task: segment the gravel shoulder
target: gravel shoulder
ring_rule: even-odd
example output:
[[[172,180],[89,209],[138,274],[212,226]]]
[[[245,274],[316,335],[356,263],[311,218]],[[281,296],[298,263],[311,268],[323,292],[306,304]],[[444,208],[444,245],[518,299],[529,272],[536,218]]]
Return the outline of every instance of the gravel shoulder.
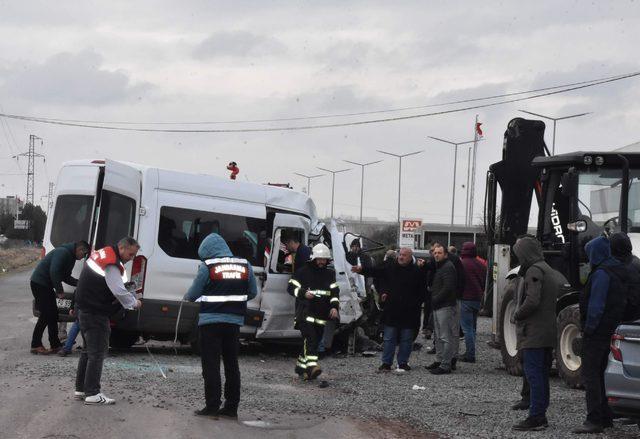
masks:
[[[509,376],[501,367],[499,352],[488,347],[490,320],[479,320],[478,363],[462,364],[453,375],[433,376],[422,368],[434,358],[423,351],[413,353],[410,363],[415,370],[402,375],[376,373],[380,358],[334,357],[320,361],[329,387],[323,389],[314,384],[301,382],[294,377],[295,355],[290,351],[252,345],[243,348],[240,361],[243,387],[239,423],[195,418],[190,412],[203,404],[200,360],[183,347],[174,350],[171,344],[150,343],[153,359],[142,345],[125,352],[112,352],[104,364],[103,391],[119,401],[114,407],[87,407],[70,399],[78,354],[67,358],[34,356],[28,353],[28,340],[34,324],[30,320],[30,292],[26,290],[25,273],[0,278],[0,389],[4,398],[0,408],[0,437],[92,437],[94,431],[108,431],[113,438],[125,434],[129,437],[218,437],[255,437],[264,433],[267,437],[426,438],[454,437],[475,438],[567,438],[572,428],[582,422],[585,410],[584,392],[567,388],[555,377],[551,384],[551,405],[548,415],[550,426],[546,431],[526,434],[512,432],[511,425],[523,417],[524,413],[509,411],[509,406],[519,398],[520,378]],[[596,437],[638,438],[638,427],[616,424],[616,428]],[[411,390],[414,385],[423,386],[426,390]],[[163,378],[159,366],[167,377]]]

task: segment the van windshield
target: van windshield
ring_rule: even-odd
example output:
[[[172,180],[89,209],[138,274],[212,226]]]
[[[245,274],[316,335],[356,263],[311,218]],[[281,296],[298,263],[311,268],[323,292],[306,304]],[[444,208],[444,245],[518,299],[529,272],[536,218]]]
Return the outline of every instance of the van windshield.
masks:
[[[89,195],[60,195],[57,198],[50,236],[50,240],[53,246],[57,247],[62,244],[74,242],[81,240],[89,241],[89,231],[91,222],[94,197]]]

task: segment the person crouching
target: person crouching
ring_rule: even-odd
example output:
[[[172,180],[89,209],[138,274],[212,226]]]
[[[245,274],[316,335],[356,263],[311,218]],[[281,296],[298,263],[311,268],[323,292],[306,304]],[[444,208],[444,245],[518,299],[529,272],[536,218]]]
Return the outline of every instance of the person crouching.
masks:
[[[318,346],[323,336],[323,331],[328,319],[338,320],[339,316],[339,289],[336,279],[335,271],[327,266],[331,258],[330,248],[323,244],[317,244],[312,251],[311,260],[303,267],[294,274],[288,285],[288,292],[296,298],[296,326],[301,332],[303,339],[303,348],[296,365],[295,372],[302,378],[306,380],[316,379],[322,372],[318,362]]]

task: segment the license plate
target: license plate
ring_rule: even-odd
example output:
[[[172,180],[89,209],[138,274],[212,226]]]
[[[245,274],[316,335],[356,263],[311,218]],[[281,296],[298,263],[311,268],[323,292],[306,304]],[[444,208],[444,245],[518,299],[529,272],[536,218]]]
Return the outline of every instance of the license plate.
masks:
[[[71,300],[69,299],[61,299],[57,298],[56,301],[57,303],[57,307],[60,308],[66,309],[71,307]]]

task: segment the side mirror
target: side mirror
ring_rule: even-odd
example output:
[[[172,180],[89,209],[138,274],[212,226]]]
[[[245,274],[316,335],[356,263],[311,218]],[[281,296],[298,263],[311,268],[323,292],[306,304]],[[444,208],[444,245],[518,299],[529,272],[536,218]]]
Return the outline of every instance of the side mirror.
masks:
[[[572,168],[570,170],[564,173],[561,178],[561,186],[562,184],[561,192],[563,196],[568,197],[573,196],[577,193],[578,187],[578,175]]]

